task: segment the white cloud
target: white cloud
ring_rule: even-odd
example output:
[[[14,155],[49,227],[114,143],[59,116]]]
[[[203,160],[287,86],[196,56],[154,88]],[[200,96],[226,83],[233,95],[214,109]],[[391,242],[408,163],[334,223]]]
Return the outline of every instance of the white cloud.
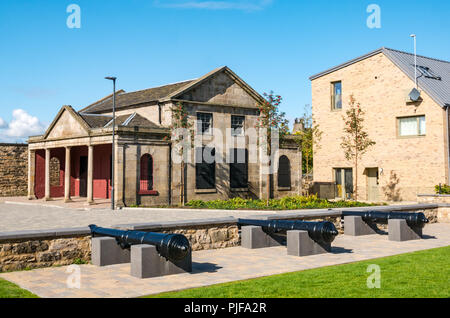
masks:
[[[273,2],[273,0],[217,0],[219,1],[211,0],[172,0],[160,1],[156,0],[155,5],[166,8],[191,9],[197,9],[220,10],[234,10],[253,11],[262,10]]]
[[[0,129],[7,127],[7,123],[0,117]]]
[[[0,140],[9,142],[14,141],[23,141],[29,136],[42,134],[45,130],[45,125],[40,122],[38,118],[29,114],[23,109],[15,109],[12,114],[13,118],[8,125],[1,119],[0,123],[0,127],[5,129],[0,134]],[[1,125],[2,121],[5,124]]]

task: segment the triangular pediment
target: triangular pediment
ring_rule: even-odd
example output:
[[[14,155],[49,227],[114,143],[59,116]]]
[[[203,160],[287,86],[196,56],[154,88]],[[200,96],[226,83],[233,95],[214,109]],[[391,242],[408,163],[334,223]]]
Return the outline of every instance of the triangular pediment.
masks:
[[[68,106],[63,106],[46,132],[44,136],[45,139],[58,139],[85,136],[89,136],[89,127],[83,119],[74,111],[72,107]]]
[[[254,90],[227,67],[223,67],[206,75],[188,86],[177,92],[171,96],[172,99],[214,104],[231,106],[248,107],[255,107],[263,101],[263,97]]]

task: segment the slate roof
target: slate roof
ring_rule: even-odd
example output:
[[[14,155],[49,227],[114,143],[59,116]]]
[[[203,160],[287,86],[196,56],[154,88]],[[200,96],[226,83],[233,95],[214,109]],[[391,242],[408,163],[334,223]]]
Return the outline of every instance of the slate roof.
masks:
[[[143,103],[157,102],[161,99],[168,97],[169,95],[186,86],[194,82],[194,80],[190,80],[181,82],[148,89],[127,93],[124,92],[116,93],[116,110]],[[106,111],[112,110],[112,106],[113,100],[112,96],[111,96],[101,101],[96,103],[95,103],[81,110],[81,112],[98,113]]]
[[[133,127],[154,128],[161,128],[161,127],[138,114],[137,113],[133,113],[133,114],[122,115],[116,117],[116,125],[120,126]],[[107,127],[110,127],[112,124],[112,118],[110,118],[110,119],[106,125],[103,126]]]
[[[108,122],[112,120],[112,116],[102,115],[89,114],[83,113],[79,113],[79,114],[82,118],[91,128],[95,128],[104,127]]]
[[[417,58],[417,65],[423,67],[428,68],[430,72],[437,76],[434,78],[425,76],[425,74],[418,69],[417,74],[419,88],[426,92],[432,98],[442,107],[450,106],[450,62],[418,55]],[[383,48],[373,51],[367,54],[327,70],[310,77],[310,80],[313,80],[360,61],[381,53],[383,53],[413,81],[414,81],[415,72],[414,65],[414,54],[383,47]]]

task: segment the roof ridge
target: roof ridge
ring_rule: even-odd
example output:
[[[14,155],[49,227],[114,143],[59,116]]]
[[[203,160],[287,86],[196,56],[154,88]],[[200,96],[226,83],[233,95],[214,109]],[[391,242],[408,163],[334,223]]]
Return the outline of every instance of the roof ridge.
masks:
[[[450,61],[443,60],[441,59],[433,58],[422,55],[417,55],[417,57],[419,57],[423,58],[440,62],[449,63],[450,65]],[[381,49],[392,51],[409,55],[414,56],[414,54],[412,53],[407,52],[395,49],[384,47]]]
[[[121,94],[121,96],[126,95],[128,95],[134,93],[145,91],[153,89],[160,88],[173,85],[185,83],[191,82],[196,80],[198,79],[192,79],[190,80],[186,80],[172,83],[148,88],[134,91],[132,91]]]

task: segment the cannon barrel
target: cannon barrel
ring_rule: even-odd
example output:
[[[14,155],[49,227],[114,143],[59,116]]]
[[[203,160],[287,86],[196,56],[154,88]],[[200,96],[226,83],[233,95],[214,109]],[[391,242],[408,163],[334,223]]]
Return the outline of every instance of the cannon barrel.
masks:
[[[370,211],[344,211],[342,214],[343,217],[348,216],[361,216],[364,222],[368,223],[377,224],[388,224],[388,219],[405,219],[409,227],[416,228],[423,228],[429,221],[426,217],[422,212],[417,213],[405,212],[392,212]]]
[[[137,231],[112,229],[99,227],[95,225],[89,225],[91,232],[93,236],[106,236],[115,238],[122,248],[126,248],[132,245],[143,244],[154,245],[161,256],[172,261],[178,261],[188,257],[190,250],[190,243],[184,235],[178,234],[169,234]]]
[[[320,244],[328,244],[332,242],[338,234],[338,232],[334,224],[331,222],[326,221],[322,222],[293,221],[289,220],[259,220],[239,219],[237,224],[243,225],[260,226],[267,231],[274,234],[283,233],[292,230],[296,230],[307,231],[311,239],[315,241]]]

